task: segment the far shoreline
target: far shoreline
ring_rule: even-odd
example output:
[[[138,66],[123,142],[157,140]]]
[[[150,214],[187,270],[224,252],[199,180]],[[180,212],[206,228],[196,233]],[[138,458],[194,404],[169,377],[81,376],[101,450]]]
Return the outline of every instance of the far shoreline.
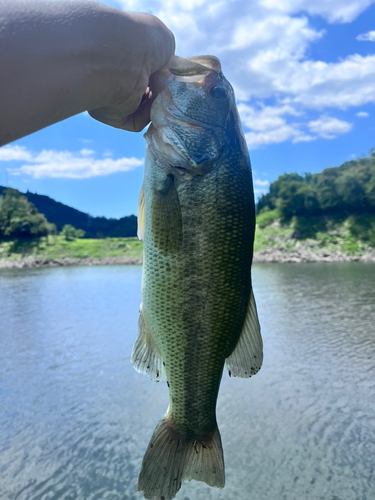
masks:
[[[139,258],[119,257],[113,257],[93,258],[89,257],[81,258],[36,258],[27,256],[29,257],[23,257],[16,259],[0,259],[0,269],[11,269],[34,268],[68,267],[79,266],[85,266],[89,267],[92,266],[115,265],[142,265],[143,261]]]
[[[360,254],[345,254],[338,251],[323,251],[315,252],[307,250],[294,250],[266,249],[260,251],[254,252],[253,263],[291,263],[295,264],[304,263],[348,263],[352,262],[369,263],[375,263],[375,251],[370,253]],[[57,267],[89,266],[132,265],[143,265],[143,258],[134,258],[123,256],[95,258],[91,257],[77,258],[66,257],[64,258],[39,258],[32,256],[27,256],[14,259],[0,259],[0,269],[46,268]]]
[[[315,252],[308,250],[281,250],[267,249],[256,252],[254,252],[253,263],[292,263],[296,264],[303,263],[349,263],[353,262],[370,263],[375,263],[375,251],[361,254],[349,254],[338,251],[326,251],[322,250]]]

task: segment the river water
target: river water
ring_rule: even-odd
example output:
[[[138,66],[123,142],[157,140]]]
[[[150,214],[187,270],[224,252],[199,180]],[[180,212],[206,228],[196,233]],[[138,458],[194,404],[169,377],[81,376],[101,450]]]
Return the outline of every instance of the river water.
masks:
[[[157,384],[133,370],[130,364],[130,353],[136,334],[140,295],[141,267],[106,267],[0,270],[0,500],[126,500],[144,498],[135,489],[144,452],[155,426],[168,406],[167,388],[164,383]],[[374,500],[375,493],[375,264],[348,264],[256,264],[253,268],[254,284],[265,347],[265,360],[262,370],[250,380],[231,378],[224,374],[218,402],[218,420],[223,442],[226,466],[226,487],[221,491],[194,481],[184,484],[176,500]]]

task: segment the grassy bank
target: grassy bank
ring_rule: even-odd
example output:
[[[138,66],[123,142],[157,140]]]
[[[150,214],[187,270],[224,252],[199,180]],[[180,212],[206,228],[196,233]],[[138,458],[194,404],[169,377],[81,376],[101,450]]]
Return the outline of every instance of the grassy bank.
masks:
[[[131,262],[142,259],[143,243],[137,238],[116,238],[94,239],[81,239],[67,240],[61,236],[49,236],[38,239],[14,240],[0,242],[0,263],[10,262],[25,261],[29,262],[36,261],[65,261],[68,265],[72,259],[72,263],[77,263],[77,260],[88,261],[109,261],[114,263],[118,259],[125,263],[127,259]]]
[[[283,262],[348,261],[352,260],[375,261],[375,216],[327,217],[295,217],[287,221],[282,219],[276,209],[258,214],[254,261]],[[75,239],[67,241],[63,236],[51,236],[38,239],[15,240],[0,242],[0,267],[36,267],[65,265],[140,264],[142,260],[143,243],[136,238]]]
[[[303,255],[307,253],[316,255],[317,259],[331,256],[333,260],[342,260],[338,257],[351,259],[375,255],[375,216],[367,215],[332,217],[327,216],[315,217],[294,217],[288,220],[282,219],[277,209],[258,214],[255,247],[255,251],[258,256],[276,252],[283,254],[295,255],[299,254]]]

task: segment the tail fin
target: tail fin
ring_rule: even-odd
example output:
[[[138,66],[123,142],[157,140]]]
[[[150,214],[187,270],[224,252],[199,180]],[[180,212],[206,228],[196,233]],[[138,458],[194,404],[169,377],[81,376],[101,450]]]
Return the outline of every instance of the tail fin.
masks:
[[[142,467],[138,481],[138,490],[143,491],[146,499],[154,500],[171,500],[179,490],[183,481],[193,479],[205,482],[209,485],[221,488],[225,485],[223,450],[219,431],[217,427],[214,432],[202,440],[188,440],[182,435],[176,432],[170,419],[167,414],[158,424],[151,439],[143,460]]]

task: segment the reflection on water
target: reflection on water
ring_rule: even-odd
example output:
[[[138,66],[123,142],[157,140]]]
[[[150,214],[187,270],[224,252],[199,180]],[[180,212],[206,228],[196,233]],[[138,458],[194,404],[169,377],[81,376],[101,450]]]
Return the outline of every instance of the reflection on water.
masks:
[[[142,495],[136,492],[137,477],[146,446],[156,424],[167,408],[167,389],[164,383],[156,384],[131,369],[129,357],[135,336],[140,295],[141,268],[127,266],[25,270],[0,270],[0,497],[4,500],[114,500],[141,499]],[[265,345],[265,363],[260,373],[250,380],[234,379],[224,375],[218,403],[218,419],[223,441],[226,465],[226,487],[221,491],[196,482],[184,484],[176,499],[259,500],[370,500],[374,498],[375,424],[374,402],[375,394],[375,264],[321,264],[297,265],[256,264],[254,268],[254,285]]]

